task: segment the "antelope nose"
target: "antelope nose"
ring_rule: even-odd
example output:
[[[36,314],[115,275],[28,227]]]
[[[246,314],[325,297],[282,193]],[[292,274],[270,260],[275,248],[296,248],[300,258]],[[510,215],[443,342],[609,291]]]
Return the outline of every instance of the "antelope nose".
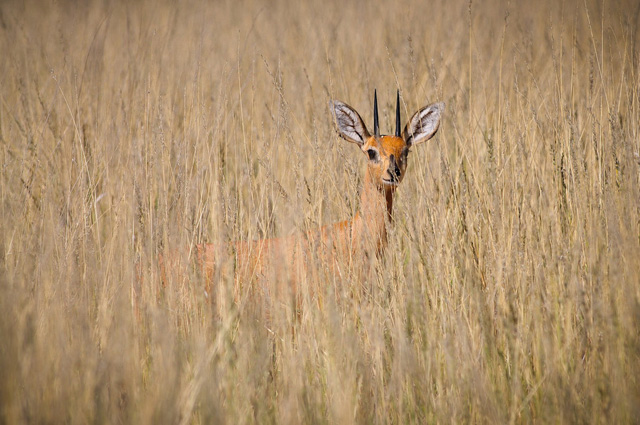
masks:
[[[399,168],[396,163],[394,155],[391,155],[390,158],[390,168],[392,172],[390,173],[392,176],[393,177],[399,178],[401,174],[401,172]]]

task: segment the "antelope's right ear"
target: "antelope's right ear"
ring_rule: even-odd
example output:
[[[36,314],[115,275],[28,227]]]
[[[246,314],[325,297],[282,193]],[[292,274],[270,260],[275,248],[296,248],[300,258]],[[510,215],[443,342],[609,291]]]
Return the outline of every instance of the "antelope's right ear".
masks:
[[[330,103],[330,108],[334,116],[338,131],[341,137],[350,142],[355,143],[359,146],[363,145],[370,135],[360,115],[350,106],[342,102],[333,99]]]

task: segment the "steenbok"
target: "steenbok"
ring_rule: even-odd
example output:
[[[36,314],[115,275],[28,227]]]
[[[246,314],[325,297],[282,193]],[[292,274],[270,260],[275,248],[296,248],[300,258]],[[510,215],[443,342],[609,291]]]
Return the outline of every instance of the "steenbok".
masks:
[[[343,102],[332,100],[330,106],[339,135],[344,139],[356,145],[364,153],[367,163],[360,198],[359,210],[352,219],[328,225],[284,238],[232,242],[228,244],[197,244],[196,248],[198,269],[205,275],[207,297],[224,276],[233,277],[234,285],[234,296],[237,303],[247,294],[262,300],[272,300],[282,294],[299,295],[304,286],[308,294],[318,294],[318,282],[329,276],[340,276],[347,271],[366,264],[366,259],[381,253],[387,242],[387,224],[392,222],[393,200],[394,194],[405,175],[410,149],[433,137],[438,130],[445,103],[436,103],[419,109],[407,123],[402,131],[400,125],[400,100],[398,91],[396,111],[396,128],[393,135],[381,135],[378,121],[377,92],[374,96],[374,114],[373,133],[369,132],[361,117],[355,109]],[[177,254],[160,257],[161,278],[165,284],[179,261]],[[320,276],[320,268],[330,272]],[[314,268],[309,265],[313,260]]]

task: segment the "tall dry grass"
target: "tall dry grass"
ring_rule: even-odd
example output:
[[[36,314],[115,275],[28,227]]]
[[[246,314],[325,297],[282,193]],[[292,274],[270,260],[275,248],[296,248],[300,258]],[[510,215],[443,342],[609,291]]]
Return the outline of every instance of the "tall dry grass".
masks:
[[[269,423],[637,423],[640,417],[640,96],[638,31],[640,6],[634,1],[461,2],[222,1],[220,2],[3,2],[0,6],[0,392],[1,423]],[[215,304],[205,299],[202,277],[192,269],[164,287],[157,280],[157,255],[173,248],[188,258],[194,243],[281,236],[350,217],[356,210],[364,160],[354,147],[336,137],[327,104],[332,97],[356,106],[370,126],[373,89],[378,88],[383,132],[391,132],[396,88],[401,89],[403,118],[430,101],[445,100],[447,107],[439,134],[428,144],[412,150],[407,177],[397,194],[389,246],[366,282],[351,276],[321,282],[331,296],[321,306],[309,299],[298,318],[284,304],[266,321],[252,305],[233,303],[233,279],[219,277]]]

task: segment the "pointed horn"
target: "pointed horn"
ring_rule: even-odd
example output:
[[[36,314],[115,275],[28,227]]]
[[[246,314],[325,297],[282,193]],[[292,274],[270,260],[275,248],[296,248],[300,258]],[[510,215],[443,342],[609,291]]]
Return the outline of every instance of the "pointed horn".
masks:
[[[374,90],[374,134],[377,138],[378,137],[380,136],[379,127],[378,115],[377,96],[377,90]]]
[[[399,89],[397,92],[397,98],[396,117],[396,126],[395,135],[396,137],[400,137],[400,131],[401,126],[400,115],[400,104]]]

